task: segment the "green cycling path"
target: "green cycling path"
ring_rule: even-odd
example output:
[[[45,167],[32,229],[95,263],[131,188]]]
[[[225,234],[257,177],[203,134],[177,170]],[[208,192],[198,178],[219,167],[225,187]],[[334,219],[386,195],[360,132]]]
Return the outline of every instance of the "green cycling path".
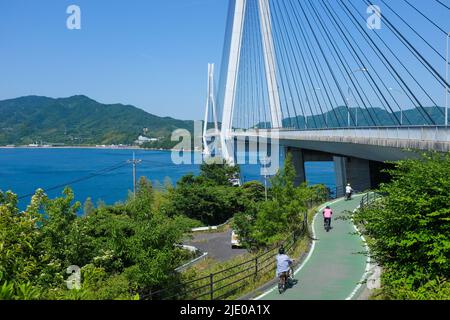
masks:
[[[358,285],[361,281],[366,269],[366,256],[360,253],[367,251],[360,236],[354,234],[356,230],[351,220],[336,220],[336,218],[344,216],[346,211],[353,211],[359,206],[362,195],[354,197],[349,202],[342,199],[324,205],[330,205],[333,211],[332,229],[328,234],[324,229],[321,211],[314,218],[313,226],[315,241],[308,257],[295,271],[295,279],[299,282],[282,294],[279,293],[277,287],[272,289],[256,299],[260,300],[341,300],[350,299],[358,289]]]

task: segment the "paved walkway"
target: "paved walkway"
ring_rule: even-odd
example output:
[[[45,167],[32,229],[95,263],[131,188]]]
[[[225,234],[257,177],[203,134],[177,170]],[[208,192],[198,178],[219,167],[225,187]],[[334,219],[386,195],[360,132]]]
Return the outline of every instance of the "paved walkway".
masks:
[[[207,252],[208,254],[207,258],[211,258],[219,262],[224,262],[246,253],[248,251],[244,249],[233,249],[231,246],[231,238],[232,230],[230,229],[224,232],[210,233],[205,233],[195,234],[193,239],[185,242],[184,244],[196,247],[203,252]]]
[[[328,233],[323,229],[323,219],[321,214],[316,215],[313,225],[316,240],[314,243],[309,257],[295,272],[295,278],[299,282],[284,293],[280,295],[276,287],[258,298],[264,300],[344,300],[350,298],[355,291],[365,272],[366,266],[366,256],[358,253],[366,251],[363,243],[359,235],[354,235],[355,229],[350,220],[335,220],[336,217],[343,216],[343,212],[347,210],[352,211],[358,207],[362,196],[354,196],[352,201],[337,200],[330,205],[334,213],[332,224],[333,229]]]

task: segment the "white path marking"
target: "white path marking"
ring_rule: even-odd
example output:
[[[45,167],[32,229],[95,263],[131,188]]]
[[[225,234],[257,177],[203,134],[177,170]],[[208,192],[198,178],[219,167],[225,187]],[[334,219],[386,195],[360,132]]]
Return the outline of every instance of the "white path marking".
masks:
[[[365,271],[360,281],[353,291],[352,292],[346,299],[347,300],[352,300],[361,287],[363,282],[365,281],[368,276],[370,269],[371,261],[369,248],[365,239],[361,232],[359,231],[354,222],[352,218],[353,227],[360,236],[363,242],[368,255],[366,262],[366,266]],[[352,212],[354,213],[358,210],[360,209],[360,205]]]
[[[315,225],[315,221],[318,214],[326,208],[326,206],[330,206],[342,200],[343,199],[338,199],[336,200],[325,204],[322,208],[317,211],[313,219],[312,226],[313,238],[315,239],[316,238]],[[308,261],[309,261],[314,251],[315,247],[315,242],[313,239],[311,249],[309,252],[307,257],[296,271],[294,271],[294,275],[295,275],[303,269]],[[278,289],[278,283],[277,285],[268,291],[261,295],[255,298],[254,300],[258,300],[261,299],[269,294],[275,290]]]

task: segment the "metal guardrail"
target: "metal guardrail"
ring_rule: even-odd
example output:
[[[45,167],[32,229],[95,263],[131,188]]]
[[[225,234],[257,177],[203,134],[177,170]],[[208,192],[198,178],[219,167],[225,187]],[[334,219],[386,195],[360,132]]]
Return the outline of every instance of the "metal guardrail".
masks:
[[[170,288],[163,289],[141,296],[141,300],[175,300],[179,299],[198,300],[206,299],[211,300],[219,300],[224,299],[248,284],[246,280],[253,278],[270,271],[275,268],[274,259],[280,246],[284,246],[288,252],[292,249],[297,241],[307,230],[307,222],[305,219],[301,229],[293,233],[289,238],[256,257],[215,273],[183,283],[177,285]]]
[[[264,275],[270,272],[274,272],[276,267],[275,260],[279,247],[284,246],[287,252],[291,251],[294,247],[297,241],[304,235],[309,232],[308,227],[307,213],[304,213],[303,223],[301,227],[290,235],[286,240],[277,244],[263,253],[251,259],[215,273],[195,279],[140,296],[140,300],[181,300],[185,299],[190,300],[221,300],[231,296],[243,287],[248,286],[250,282],[260,275]],[[345,187],[337,187],[333,188],[328,188],[328,194],[325,196],[327,201],[341,197],[345,192]],[[310,209],[319,204],[317,199],[309,199],[308,204]]]
[[[375,192],[367,192],[362,198],[360,202],[360,208],[363,208],[368,206],[372,203],[378,199],[383,197],[383,195],[379,193]]]

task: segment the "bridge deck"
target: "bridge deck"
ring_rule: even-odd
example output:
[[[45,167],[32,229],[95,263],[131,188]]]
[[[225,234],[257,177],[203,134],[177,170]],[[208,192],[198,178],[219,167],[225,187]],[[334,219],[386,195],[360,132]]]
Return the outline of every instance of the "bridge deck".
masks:
[[[356,196],[353,200],[349,201],[338,200],[331,205],[334,212],[332,224],[333,229],[328,233],[323,229],[323,219],[321,213],[315,217],[313,227],[315,231],[315,237],[320,240],[315,242],[310,258],[295,273],[295,279],[299,281],[297,284],[280,295],[276,287],[258,298],[264,300],[344,300],[350,297],[361,280],[366,270],[366,256],[360,252],[365,252],[365,248],[360,237],[354,234],[355,230],[353,225],[350,221],[340,220],[335,220],[335,218],[343,216],[345,211],[357,209],[362,196]]]

